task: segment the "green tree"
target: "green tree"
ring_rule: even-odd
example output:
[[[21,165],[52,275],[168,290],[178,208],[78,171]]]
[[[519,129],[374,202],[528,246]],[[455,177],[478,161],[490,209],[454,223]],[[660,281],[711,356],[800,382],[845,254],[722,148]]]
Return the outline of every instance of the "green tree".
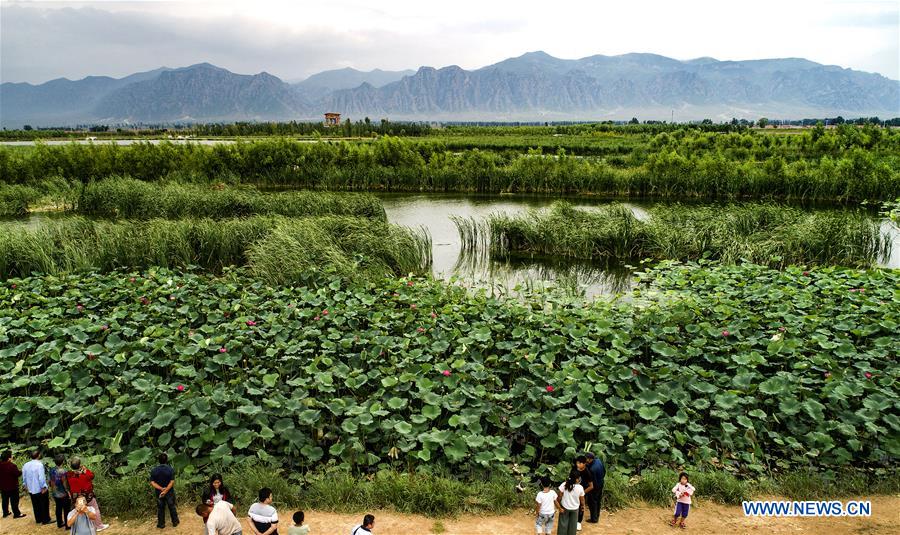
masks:
[[[758,126],[761,128],[766,128],[769,122],[768,118],[763,117],[758,120]]]

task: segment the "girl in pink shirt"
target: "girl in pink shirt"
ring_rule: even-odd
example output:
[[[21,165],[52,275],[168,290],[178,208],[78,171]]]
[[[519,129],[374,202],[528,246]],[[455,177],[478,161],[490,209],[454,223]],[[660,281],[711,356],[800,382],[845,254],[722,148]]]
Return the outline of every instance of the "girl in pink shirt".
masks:
[[[679,482],[673,487],[672,491],[676,500],[676,506],[672,523],[673,527],[678,525],[682,528],[686,527],[684,522],[689,512],[691,502],[691,498],[695,489],[689,482],[688,475],[683,471],[679,476]],[[678,522],[679,516],[681,519],[679,524]]]

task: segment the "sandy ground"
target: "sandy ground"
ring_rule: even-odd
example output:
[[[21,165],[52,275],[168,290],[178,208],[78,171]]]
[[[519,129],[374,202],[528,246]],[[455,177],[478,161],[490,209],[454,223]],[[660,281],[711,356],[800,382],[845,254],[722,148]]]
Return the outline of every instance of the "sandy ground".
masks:
[[[668,508],[644,506],[634,507],[603,515],[599,524],[585,524],[581,535],[630,534],[691,533],[708,535],[731,534],[796,534],[835,535],[858,534],[863,535],[900,534],[900,496],[880,496],[872,499],[872,516],[868,518],[749,518],[744,516],[741,508],[701,502],[691,509],[686,531],[669,527],[670,512]],[[384,511],[374,511],[376,521],[374,533],[380,535],[505,535],[534,534],[533,515],[523,510],[500,516],[463,516],[453,519],[433,519]],[[111,535],[133,535],[158,533],[176,535],[199,535],[203,532],[200,520],[188,507],[180,508],[181,524],[176,528],[157,529],[153,520],[145,521],[106,519],[112,526],[102,534]],[[347,535],[361,520],[361,514],[341,514],[307,511],[306,516],[312,535]],[[37,526],[34,522],[27,498],[22,504],[22,510],[30,516],[15,520],[9,518],[0,520],[0,535],[45,535],[65,533],[54,526]],[[284,521],[288,521],[291,511],[281,511]],[[253,534],[247,526],[244,535]],[[286,535],[286,528],[279,533]]]

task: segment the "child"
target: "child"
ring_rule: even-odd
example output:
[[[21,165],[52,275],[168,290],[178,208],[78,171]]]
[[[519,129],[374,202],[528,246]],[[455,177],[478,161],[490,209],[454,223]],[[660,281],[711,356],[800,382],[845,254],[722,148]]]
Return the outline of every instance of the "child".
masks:
[[[304,526],[303,524],[305,516],[303,511],[298,511],[293,514],[293,518],[294,526],[289,527],[287,535],[309,535],[309,526]]]
[[[558,535],[576,535],[577,531],[577,526],[578,512],[583,511],[585,503],[585,495],[583,487],[579,484],[580,474],[575,468],[570,473],[568,478],[559,488],[561,495],[556,501],[556,505],[560,511],[560,516],[558,526]]]
[[[557,496],[556,492],[551,489],[551,481],[549,477],[545,476],[541,478],[540,483],[543,490],[537,493],[535,501],[536,518],[535,529],[537,535],[550,534],[552,530],[556,508],[556,502]]]
[[[671,526],[679,525],[682,529],[686,527],[684,522],[689,512],[691,502],[691,498],[695,489],[689,482],[688,475],[683,471],[679,476],[679,482],[673,487],[672,491],[677,501],[673,520]],[[679,517],[681,517],[680,525],[678,522]]]

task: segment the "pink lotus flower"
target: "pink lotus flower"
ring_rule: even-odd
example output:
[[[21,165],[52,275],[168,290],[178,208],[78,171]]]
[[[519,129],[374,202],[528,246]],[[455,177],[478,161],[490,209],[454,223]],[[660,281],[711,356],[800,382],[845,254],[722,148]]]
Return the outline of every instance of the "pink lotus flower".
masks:
[[[803,274],[803,276],[808,276],[811,274],[807,271],[804,271]]]
[[[248,320],[246,323],[247,326],[255,326],[256,324],[256,322],[252,320]]]
[[[410,304],[410,309],[416,309],[417,307],[417,305],[415,304]]]
[[[295,306],[293,305],[295,304],[291,303],[287,305],[289,309],[290,308],[292,308]]]
[[[101,325],[101,330],[105,331],[109,330],[109,326],[107,325],[103,325],[102,327]]]
[[[417,330],[419,333],[424,333],[425,331],[425,329],[421,327],[417,328]]]
[[[781,332],[785,332],[786,330],[786,328],[782,326],[777,329]]]
[[[143,295],[140,299],[140,302],[145,305],[149,304],[149,302],[150,302],[148,298],[144,296]]]
[[[546,391],[552,393],[555,389],[552,385],[548,385],[547,387],[546,385]]]
[[[17,287],[17,285],[16,284],[12,284],[11,287],[12,289],[16,289]]]
[[[873,374],[869,372],[865,372],[865,374],[864,374],[867,379],[871,379],[873,376]]]
[[[412,281],[408,281],[406,285],[410,287],[414,285],[414,282]]]
[[[824,372],[823,376],[826,378],[830,378],[832,374],[830,373],[832,372]]]
[[[322,312],[323,317],[324,316],[327,316],[329,313],[328,309],[324,309]]]
[[[431,312],[431,314],[430,314],[432,318],[433,319],[437,317],[437,314],[435,312]]]
[[[135,282],[136,279],[133,277],[132,276],[129,280],[129,282],[133,282],[131,283]]]
[[[192,330],[191,329],[188,333],[189,336],[193,336],[194,335],[194,331]]]
[[[184,385],[179,385],[176,388],[178,392],[183,392],[185,389]]]
[[[315,322],[316,321],[319,321],[320,319],[320,315],[319,317],[318,315],[314,317]]]
[[[722,332],[722,336],[725,337],[726,337],[730,336],[730,332],[727,330],[723,330]]]
[[[88,360],[94,360],[96,358],[94,354],[92,353],[87,353],[87,356]]]
[[[224,347],[222,347],[218,349],[219,353],[226,353],[227,351],[228,350]]]
[[[395,293],[392,294],[394,298],[395,297],[399,297],[399,294],[395,292]]]
[[[78,311],[82,311],[83,309],[83,305],[79,304],[76,307],[76,308]]]
[[[451,375],[451,371],[448,369],[449,370],[445,370],[441,373],[446,377],[449,377]]]

